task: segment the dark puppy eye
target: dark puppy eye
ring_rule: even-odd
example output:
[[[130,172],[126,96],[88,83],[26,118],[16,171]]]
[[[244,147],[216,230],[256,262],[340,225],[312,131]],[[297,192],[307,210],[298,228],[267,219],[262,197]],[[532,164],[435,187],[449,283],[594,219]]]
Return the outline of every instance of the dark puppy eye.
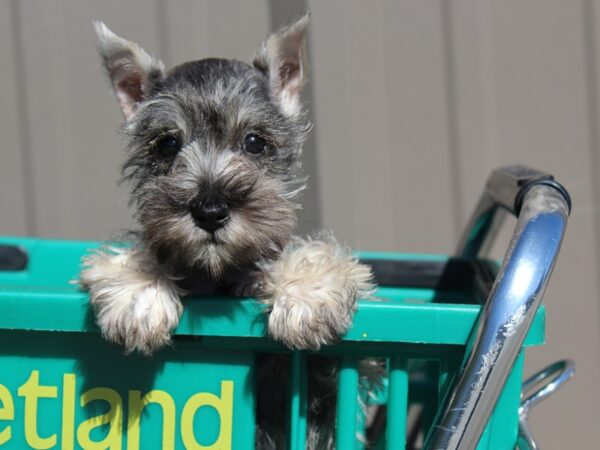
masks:
[[[158,152],[161,156],[168,157],[172,157],[176,155],[181,149],[181,145],[177,138],[171,135],[167,135],[162,137],[156,142],[155,147]]]
[[[248,134],[245,138],[243,145],[243,149],[247,152],[253,154],[259,154],[267,149],[267,144],[265,140],[259,136],[255,134]]]

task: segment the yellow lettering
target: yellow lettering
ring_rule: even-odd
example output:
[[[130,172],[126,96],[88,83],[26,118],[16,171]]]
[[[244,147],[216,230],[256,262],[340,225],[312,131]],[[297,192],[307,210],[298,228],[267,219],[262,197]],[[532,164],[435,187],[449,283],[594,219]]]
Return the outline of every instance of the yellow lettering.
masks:
[[[139,450],[140,440],[140,421],[143,408],[147,405],[151,403],[159,404],[162,408],[163,414],[163,427],[162,450],[173,450],[175,442],[175,405],[171,396],[166,392],[159,390],[152,390],[142,397],[140,391],[130,391],[129,396],[127,439],[128,443],[127,450]]]
[[[27,381],[18,389],[18,395],[25,398],[25,425],[24,425],[26,441],[31,448],[41,450],[48,449],[55,446],[57,441],[57,436],[54,434],[46,438],[41,438],[37,432],[37,414],[38,398],[57,398],[57,392],[58,390],[56,386],[43,386],[39,385],[39,371],[34,370]]]
[[[79,445],[87,450],[103,450],[107,449],[116,450],[121,450],[122,446],[122,411],[123,409],[121,397],[115,390],[107,388],[94,388],[83,393],[80,400],[82,408],[92,401],[99,400],[106,401],[109,405],[109,411],[105,414],[99,415],[86,420],[79,425],[77,432],[77,437]],[[100,441],[94,441],[90,439],[90,434],[93,429],[109,423],[109,430],[105,438]]]
[[[191,450],[231,450],[232,430],[233,402],[233,381],[221,381],[221,398],[209,393],[198,393],[192,396],[186,403],[183,409],[181,421],[181,433],[183,442],[186,449]],[[220,429],[219,434],[215,442],[208,446],[200,445],[196,440],[193,428],[194,417],[198,409],[205,406],[210,406],[216,410],[220,419]]]
[[[14,405],[12,396],[9,390],[4,386],[0,384],[0,402],[2,406],[0,409],[0,420],[14,420]],[[7,425],[1,433],[0,431],[0,445],[4,444],[11,439],[11,427]]]
[[[61,450],[74,450],[74,435],[75,413],[75,398],[76,378],[75,374],[68,373],[63,375],[63,390],[62,417]]]

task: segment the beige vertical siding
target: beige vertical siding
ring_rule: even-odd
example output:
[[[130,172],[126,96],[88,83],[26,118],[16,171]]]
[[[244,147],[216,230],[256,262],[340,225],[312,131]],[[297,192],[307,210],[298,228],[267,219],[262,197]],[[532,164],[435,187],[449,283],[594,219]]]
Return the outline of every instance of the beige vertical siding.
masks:
[[[600,152],[600,3],[594,0],[495,1],[491,0],[411,1],[312,1],[307,1],[313,16],[310,40],[311,78],[307,101],[314,115],[315,135],[307,149],[307,166],[313,182],[302,218],[303,231],[323,226],[357,248],[417,252],[451,252],[491,169],[502,165],[521,162],[554,173],[573,194],[574,208],[560,260],[546,297],[548,308],[548,346],[529,352],[530,371],[566,355],[578,360],[576,381],[533,414],[533,425],[544,449],[594,448],[600,417],[599,287],[598,282],[600,207]],[[153,1],[103,2],[7,0],[0,3],[0,233],[72,238],[104,238],[131,225],[124,188],[117,186],[123,146],[115,131],[123,120],[99,64],[90,22],[104,19],[116,32],[138,41],[169,65],[207,56],[225,56],[248,60],[272,27],[304,9],[306,2],[254,1]],[[510,229],[494,252],[501,257]]]
[[[250,62],[255,50],[270,32],[269,5],[267,0],[248,2],[229,0],[216,2],[187,0],[176,4],[166,3],[161,6],[165,14],[163,31],[166,42],[167,65],[172,65],[191,60],[212,56],[230,57]]]
[[[442,2],[362,2],[358,1],[310,2],[314,17],[312,51],[315,76],[315,107],[323,223],[356,247],[374,249],[451,252],[492,168],[513,163],[527,164],[554,173],[573,194],[574,210],[559,263],[545,299],[548,306],[548,346],[530,352],[528,366],[530,372],[556,359],[569,356],[579,363],[576,381],[533,414],[532,422],[543,449],[592,448],[599,422],[600,381],[598,262],[598,168],[598,80],[600,6],[597,2],[565,1],[471,1]],[[502,257],[511,227],[505,230],[494,253]]]
[[[342,238],[359,247],[377,249],[401,248],[407,251],[449,251],[457,235],[451,174],[451,154],[448,136],[447,103],[441,20],[442,7],[436,2],[339,2],[313,2],[312,54],[314,71],[315,108],[323,222]]]
[[[2,61],[2,70],[0,70],[0,134],[2,141],[0,148],[0,218],[1,233],[22,234],[31,232],[27,215],[27,187],[25,166],[28,156],[23,150],[22,140],[26,124],[22,123],[22,99],[19,95],[21,86],[19,78],[19,69],[20,59],[17,53],[19,46],[17,34],[18,29],[15,25],[15,9],[12,3],[0,2],[0,61]]]

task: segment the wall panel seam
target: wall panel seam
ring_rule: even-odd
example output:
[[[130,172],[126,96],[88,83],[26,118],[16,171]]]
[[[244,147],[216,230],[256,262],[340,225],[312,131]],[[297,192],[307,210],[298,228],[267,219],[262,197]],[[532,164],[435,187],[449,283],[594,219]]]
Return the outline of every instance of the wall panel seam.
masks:
[[[591,185],[593,204],[593,215],[594,227],[596,231],[600,230],[600,177],[598,173],[600,169],[600,150],[599,107],[600,93],[597,53],[597,25],[595,21],[594,0],[582,0],[582,16],[585,62],[585,84],[589,123],[589,134],[591,170]],[[600,263],[600,240],[596,232],[595,237],[595,263],[597,267]],[[593,282],[597,284],[597,290],[600,290],[600,284],[596,276]]]
[[[453,203],[453,217],[454,235],[457,240],[460,238],[464,208],[462,196],[462,188],[458,125],[458,111],[456,95],[456,83],[454,57],[454,46],[451,4],[444,0],[440,0],[441,14],[441,29],[446,96],[446,119],[448,138],[447,148],[449,153],[450,188],[452,193]]]
[[[36,180],[31,179],[33,172],[33,166],[31,150],[30,129],[28,103],[28,92],[26,84],[26,73],[24,49],[22,38],[22,18],[18,0],[10,0],[10,13],[13,25],[14,60],[15,83],[17,92],[16,113],[20,148],[12,151],[19,151],[21,158],[21,164],[22,170],[20,187],[23,191],[25,222],[24,234],[33,236],[38,234],[37,216],[35,208],[33,184]]]

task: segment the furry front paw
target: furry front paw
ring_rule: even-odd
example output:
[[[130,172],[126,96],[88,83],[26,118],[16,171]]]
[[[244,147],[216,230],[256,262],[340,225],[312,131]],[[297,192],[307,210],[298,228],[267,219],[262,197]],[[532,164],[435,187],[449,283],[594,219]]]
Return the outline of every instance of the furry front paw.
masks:
[[[148,355],[169,344],[172,330],[177,326],[182,311],[182,307],[177,290],[172,281],[151,270],[151,261],[143,261],[144,255],[132,250],[113,249],[109,251],[99,251],[86,259],[84,269],[81,274],[81,283],[90,290],[90,302],[96,314],[97,323],[104,338],[124,346],[127,353],[135,351]]]
[[[112,300],[107,302],[107,299],[96,295],[91,295],[91,301],[97,312],[97,322],[104,337],[108,340],[123,345],[127,353],[137,351],[145,355],[149,355],[171,343],[171,332],[177,326],[181,312],[181,308],[172,296],[171,292],[158,284],[153,284],[141,287],[111,292]],[[116,305],[121,302],[122,306]]]
[[[303,240],[297,239],[285,249],[280,258],[270,266],[264,274],[263,297],[271,306],[268,321],[268,331],[273,338],[282,341],[288,348],[317,350],[322,345],[333,343],[348,330],[351,325],[357,299],[368,295],[373,291],[372,275],[370,269],[356,260],[351,254],[349,249],[339,245],[331,236],[317,240]]]

